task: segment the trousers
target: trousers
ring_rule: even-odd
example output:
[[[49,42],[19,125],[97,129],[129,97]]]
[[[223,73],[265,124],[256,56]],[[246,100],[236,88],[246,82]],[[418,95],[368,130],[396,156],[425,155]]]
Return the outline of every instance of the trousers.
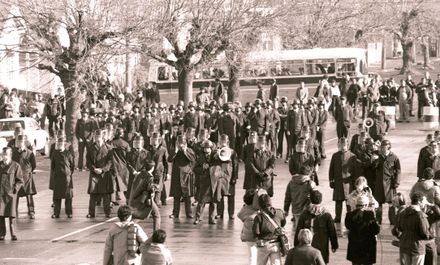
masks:
[[[201,220],[203,215],[203,213],[206,203],[202,202],[200,202],[197,204],[195,216],[196,220]],[[215,204],[211,202],[210,204],[209,202],[209,219],[210,221],[214,220],[214,214]]]
[[[66,198],[65,200],[64,198],[65,204],[65,213],[68,215],[72,215],[72,198]],[[58,215],[60,215],[62,199],[55,199],[53,200],[54,206],[54,215],[60,216]]]
[[[217,214],[222,216],[224,215],[225,203],[224,205],[225,197],[229,198],[228,199],[228,211],[229,217],[230,217],[234,216],[235,208],[235,195],[231,195],[227,196],[223,196],[220,202],[217,203]]]
[[[33,195],[26,195],[27,205],[28,210],[28,214],[35,213],[35,209]],[[18,208],[19,202],[19,198],[21,198],[17,196],[17,205],[16,203],[17,210]],[[18,210],[17,211],[18,214]]]
[[[103,202],[104,213],[107,215],[110,215],[111,211],[110,204],[111,198],[111,194],[90,194],[89,205],[89,214],[93,216],[95,216],[95,210],[97,202],[102,198]]]
[[[173,208],[173,215],[176,217],[178,217],[180,213],[180,203],[181,197],[174,197]],[[192,215],[191,204],[191,198],[189,197],[183,197],[183,198],[185,209],[186,216],[188,217]]]
[[[4,236],[3,237],[6,235],[6,226],[5,219],[6,217],[1,216],[0,219],[0,236]],[[11,217],[9,217],[9,227],[11,236],[15,235],[15,226],[16,222],[15,218]]]
[[[400,264],[403,265],[424,265],[425,255],[412,255],[405,253],[400,253]]]

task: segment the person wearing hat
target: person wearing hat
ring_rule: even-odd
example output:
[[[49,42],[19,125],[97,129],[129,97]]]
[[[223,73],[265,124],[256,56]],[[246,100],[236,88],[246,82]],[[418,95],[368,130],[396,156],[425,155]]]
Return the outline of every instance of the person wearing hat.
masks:
[[[373,166],[376,170],[375,169],[376,181],[375,189],[373,192],[374,196],[379,203],[379,207],[377,213],[377,219],[379,223],[382,223],[382,206],[385,202],[391,205],[392,199],[396,191],[400,184],[400,180],[401,168],[400,161],[396,154],[391,151],[391,142],[388,140],[382,140],[379,151],[379,156],[373,156]],[[394,207],[389,207],[388,213],[388,217],[391,224],[393,224],[392,220],[394,220],[395,216]]]
[[[195,215],[195,219],[194,224],[199,224],[203,217],[203,211],[206,204],[209,204],[209,224],[215,224],[216,222],[214,216],[215,203],[217,202],[214,197],[213,191],[213,187],[217,182],[211,175],[211,167],[214,163],[215,158],[214,145],[211,141],[205,140],[202,144],[203,149],[202,153],[198,154],[196,162],[194,168],[194,172],[196,176],[197,196],[198,203],[196,208]]]
[[[112,150],[111,154],[112,160],[112,168],[111,173],[113,174],[114,182],[114,192],[112,196],[112,200],[113,204],[118,205],[120,201],[125,202],[129,198],[125,198],[124,194],[126,193],[127,189],[129,176],[130,174],[128,168],[127,156],[130,151],[130,145],[123,139],[124,135],[124,130],[121,128],[117,128],[116,131],[115,136],[111,142]]]
[[[132,113],[128,113],[123,119],[121,122],[121,126],[124,130],[125,134],[124,133],[124,138],[127,142],[131,142],[133,137],[134,133],[139,131],[139,126],[142,116],[141,118],[140,110],[138,106],[133,106],[132,109]]]
[[[99,129],[94,132],[94,143],[90,147],[87,154],[87,166],[90,171],[89,178],[88,193],[90,196],[88,213],[86,218],[95,218],[95,210],[97,201],[101,198],[103,199],[103,205],[105,214],[108,219],[110,217],[111,209],[110,210],[111,195],[114,191],[113,177],[109,174],[112,164],[111,147],[105,143],[104,134],[102,130]]]
[[[194,151],[194,147],[197,142],[196,133],[196,132],[195,128],[190,127],[186,129],[185,134],[186,145]]]
[[[218,121],[218,130],[220,135],[227,135],[229,139],[229,147],[231,148],[235,148],[236,144],[236,139],[239,128],[239,122],[236,115],[232,112],[232,104],[228,103],[225,103],[223,107],[224,112],[222,114],[219,118]]]
[[[346,214],[345,225],[348,230],[348,237],[347,260],[351,261],[354,264],[376,264],[377,242],[376,236],[380,231],[380,226],[376,219],[373,211],[368,208],[370,202],[367,196],[359,196],[356,202],[356,209]]]
[[[319,152],[319,145],[316,139],[311,137],[311,129],[309,126],[305,126],[301,129],[301,133],[300,136],[305,139],[306,147],[306,152],[310,153],[314,158],[313,176],[312,177],[316,184],[319,185],[318,175],[317,173],[319,169],[319,166],[321,162],[321,156]]]
[[[86,149],[92,142],[93,132],[98,128],[98,124],[93,120],[89,118],[89,113],[87,109],[83,109],[81,112],[81,118],[77,121],[75,129],[75,135],[77,139],[78,145],[78,167],[79,171],[83,171],[84,161],[84,157]]]
[[[269,134],[267,135],[267,139],[270,145],[270,149],[273,154],[276,154],[278,147],[277,149],[278,141],[278,134],[280,126],[280,116],[277,109],[274,106],[273,102],[269,99],[266,103],[266,107],[268,118],[268,124],[269,124],[268,128]]]
[[[300,136],[301,130],[304,125],[306,125],[306,119],[304,111],[300,109],[299,103],[295,101],[292,105],[292,109],[289,110],[287,115],[286,122],[286,130],[288,137],[288,147],[285,164],[286,163],[288,163],[288,160],[290,156],[293,152],[296,145],[297,141]]]
[[[184,136],[181,135],[177,136],[176,147],[172,152],[168,158],[168,162],[172,163],[170,193],[170,197],[174,197],[173,211],[169,218],[178,218],[180,214],[180,204],[181,198],[183,198],[186,216],[188,218],[193,218],[191,210],[191,199],[194,195],[194,182],[195,180],[193,171],[196,160],[196,156],[193,150],[187,146],[187,142]]]
[[[238,177],[239,166],[237,153],[232,149],[230,147],[229,138],[227,134],[222,134],[220,138],[218,151],[215,156],[214,166],[219,167],[221,172],[220,177],[222,181],[218,184],[222,186],[217,188],[222,190],[221,194],[216,194],[218,199],[217,208],[217,213],[216,218],[223,218],[225,208],[224,203],[225,197],[228,197],[228,211],[229,219],[232,220],[234,219],[235,206],[235,185],[237,181]]]
[[[338,142],[338,151],[332,155],[330,163],[329,172],[329,178],[330,186],[333,190],[333,201],[335,201],[335,222],[340,223],[342,215],[342,209],[343,203],[347,198],[349,194],[353,187],[352,186],[354,170],[356,159],[355,155],[348,150],[348,140],[345,138],[340,138]]]
[[[19,126],[14,127],[14,138],[8,141],[7,146],[8,147],[13,148],[17,146],[17,140],[19,135],[24,135],[24,131],[20,124]],[[27,136],[25,136],[25,147],[33,152],[35,152],[34,146],[33,145],[27,138]]]
[[[66,141],[65,137],[58,137],[56,141],[55,147],[50,157],[51,161],[50,166],[50,174],[51,176],[50,187],[53,191],[53,198],[54,210],[52,218],[59,218],[61,209],[61,204],[63,198],[65,202],[65,212],[68,218],[72,218],[73,211],[72,210],[73,186],[73,175],[75,167],[75,159],[72,151],[68,149],[66,145]]]
[[[0,174],[3,179],[0,184],[0,241],[4,241],[6,233],[6,229],[5,218],[9,217],[9,229],[11,236],[11,241],[16,241],[17,239],[15,227],[17,214],[17,194],[23,184],[23,179],[21,170],[20,165],[12,160],[12,149],[8,147],[4,147],[2,155],[2,160],[0,163]]]
[[[183,124],[185,132],[188,128],[192,128],[196,130],[199,128],[199,118],[196,112],[196,107],[194,103],[195,102],[189,102],[188,105],[188,110],[185,114],[183,118]]]
[[[337,137],[339,138],[343,137],[348,138],[349,132],[350,126],[351,128],[351,123],[354,117],[352,109],[347,103],[347,101],[345,97],[341,97],[340,99],[340,103],[339,107],[335,110],[335,117],[336,123]]]
[[[155,162],[148,159],[145,163],[143,168],[133,181],[131,189],[130,196],[128,200],[128,205],[132,208],[133,212],[133,218],[142,220],[146,218],[151,214],[153,221],[153,231],[160,229],[161,223],[161,218],[160,214],[159,209],[154,199],[155,194],[158,189],[158,187],[154,180],[153,172],[155,168]]]
[[[279,97],[279,88],[277,84],[277,80],[274,78],[273,77],[272,82],[269,93],[269,100],[270,100],[274,101],[275,99],[275,98]]]
[[[144,170],[145,164],[148,158],[149,152],[143,147],[145,146],[144,139],[141,135],[137,135],[133,137],[132,145],[131,149],[127,155],[127,165],[129,172],[129,176],[127,184],[127,190],[124,197],[129,198],[133,181],[136,176],[139,175],[142,170]]]
[[[18,135],[16,142],[16,146],[12,150],[12,160],[19,164],[20,166],[23,178],[23,185],[18,192],[17,201],[17,208],[18,210],[19,198],[22,197],[26,197],[27,202],[28,214],[31,220],[35,218],[35,206],[33,197],[37,192],[35,183],[33,177],[34,171],[36,167],[36,161],[34,153],[26,147],[26,137],[23,135]]]
[[[156,184],[158,188],[154,196],[154,200],[158,206],[162,205],[166,205],[166,195],[165,182],[169,177],[168,172],[169,167],[167,159],[168,159],[168,153],[167,149],[163,144],[163,140],[161,136],[158,132],[155,132],[150,139],[150,144],[147,149],[148,151],[148,159],[155,162],[155,166],[153,172],[154,180],[154,184]]]
[[[249,125],[251,126],[251,130],[257,131],[258,135],[267,135],[269,132],[268,123],[268,116],[266,111],[262,106],[262,102],[260,99],[256,99],[254,105],[253,111],[252,111],[248,114],[247,118],[249,121]]]
[[[196,156],[203,155],[204,143],[206,140],[209,140],[209,130],[204,128],[200,129],[198,134],[197,141],[193,146],[192,148],[196,155]]]
[[[237,129],[235,145],[235,149],[240,159],[242,158],[243,148],[245,144],[248,134],[248,133],[244,125],[245,125],[246,119],[246,115],[242,110],[241,103],[239,104],[236,103],[236,107],[234,113],[237,118]]]
[[[438,144],[440,144],[438,142],[434,140],[434,136],[432,134],[428,134],[426,138],[426,143],[427,145],[420,150],[418,159],[417,164],[417,178],[421,178],[423,174],[423,172],[426,168],[430,168],[434,169],[436,176],[440,173],[436,173],[440,170],[440,152]]]
[[[368,113],[368,118],[374,119],[373,120],[373,124],[369,129],[369,133],[371,137],[375,140],[377,140],[386,135],[387,135],[390,126],[390,122],[386,116],[384,112],[385,111],[380,110],[380,105],[379,103],[375,103],[374,102],[372,111]]]
[[[282,97],[280,101],[280,106],[277,108],[280,119],[279,130],[278,135],[277,154],[277,158],[281,158],[283,154],[284,137],[287,143],[288,143],[288,139],[286,123],[288,112],[289,112],[288,101],[287,97]]]
[[[209,139],[215,144],[219,143],[218,142],[218,138],[219,134],[218,129],[218,121],[220,118],[220,114],[217,107],[216,101],[212,101],[210,105],[210,112],[205,122],[205,128],[208,129],[209,133]]]
[[[309,98],[307,103],[307,107],[305,111],[306,123],[306,125],[308,125],[310,129],[311,138],[316,139],[316,134],[318,119],[318,111],[316,107],[315,108],[315,103],[314,98]]]
[[[328,112],[325,107],[325,103],[323,101],[319,101],[318,106],[317,120],[316,127],[316,139],[318,143],[319,147],[319,152],[321,156],[322,159],[326,159],[325,143],[326,139],[326,129],[328,117]]]
[[[297,142],[295,150],[291,156],[289,160],[289,171],[291,175],[296,175],[303,166],[307,166],[309,168],[314,168],[315,164],[315,160],[313,154],[308,152],[307,151],[307,147],[306,140],[303,138],[299,138]]]
[[[266,140],[266,136],[260,135],[257,140],[253,154],[250,159],[251,181],[251,188],[260,188],[265,189],[270,196],[273,196],[273,174],[275,159],[274,155],[267,149]]]
[[[249,133],[248,140],[248,144],[246,144],[243,148],[243,152],[242,157],[244,162],[245,170],[244,178],[243,189],[247,190],[251,188],[252,188],[253,184],[252,185],[253,173],[254,171],[250,162],[252,157],[254,154],[255,148],[257,141],[258,136],[256,132],[254,131],[250,131]]]

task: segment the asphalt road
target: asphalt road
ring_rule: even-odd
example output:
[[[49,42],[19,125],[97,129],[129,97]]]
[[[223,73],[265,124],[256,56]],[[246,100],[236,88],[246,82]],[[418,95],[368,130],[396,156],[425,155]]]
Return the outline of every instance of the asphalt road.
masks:
[[[35,197],[36,205],[36,219],[31,220],[27,218],[25,200],[20,200],[18,226],[17,232],[18,241],[14,242],[10,241],[9,234],[4,242],[0,242],[0,264],[102,264],[102,257],[105,238],[109,228],[116,219],[115,208],[111,219],[105,219],[102,208],[98,206],[97,213],[97,218],[91,220],[86,218],[88,203],[87,187],[88,181],[88,172],[75,172],[74,177],[74,186],[75,196],[73,202],[74,208],[73,219],[67,219],[63,212],[60,219],[51,219],[52,210],[51,206],[52,192],[48,189],[49,171],[49,159],[39,156],[37,166],[38,171],[35,177],[38,193]],[[240,220],[219,220],[216,225],[208,225],[206,221],[197,226],[192,224],[193,220],[188,220],[182,217],[178,221],[167,218],[172,210],[172,199],[169,204],[161,208],[162,226],[168,233],[167,245],[171,250],[176,265],[190,265],[207,264],[212,265],[247,264],[247,250],[245,246],[240,240],[240,233],[242,226]],[[419,149],[424,145],[424,138],[427,132],[421,130],[422,124],[416,121],[406,124],[397,123],[397,129],[392,131],[388,137],[393,143],[392,150],[399,156],[402,166],[402,180],[400,190],[406,194],[415,182],[416,164]],[[324,196],[323,203],[330,212],[334,213],[334,204],[331,200],[331,190],[328,184],[327,175],[330,157],[332,153],[336,152],[336,133],[333,122],[328,130],[327,143],[327,153],[328,159],[324,160],[319,170],[321,185],[317,187],[322,191]],[[398,264],[398,248],[391,246],[392,238],[389,225],[385,217],[378,240],[377,264]],[[287,166],[280,158],[276,165],[275,194],[273,201],[275,206],[282,208],[285,188],[290,179]],[[351,264],[345,260],[347,246],[346,231],[343,224],[338,226],[339,243],[340,247],[337,252],[330,257],[330,264],[342,265]],[[242,204],[243,163],[241,164],[236,199],[236,213]],[[139,222],[150,236],[152,231],[152,219]],[[289,218],[287,229],[291,234],[292,226]]]

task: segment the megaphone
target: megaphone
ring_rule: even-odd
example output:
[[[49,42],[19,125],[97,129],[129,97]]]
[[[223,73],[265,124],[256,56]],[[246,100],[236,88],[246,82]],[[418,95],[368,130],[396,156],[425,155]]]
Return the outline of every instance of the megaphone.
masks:
[[[374,120],[371,118],[366,118],[363,122],[363,126],[368,129],[372,127],[374,124]]]

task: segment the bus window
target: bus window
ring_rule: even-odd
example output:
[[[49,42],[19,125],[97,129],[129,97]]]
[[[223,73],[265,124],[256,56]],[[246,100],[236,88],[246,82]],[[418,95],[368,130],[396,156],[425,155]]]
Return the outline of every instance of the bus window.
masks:
[[[307,75],[321,75],[325,74],[334,73],[335,65],[334,60],[332,59],[317,59],[315,60],[307,60],[306,63],[306,71]]]
[[[165,80],[169,80],[169,71],[168,67],[164,66],[160,66],[162,67],[158,67],[158,80],[161,81]]]
[[[342,59],[337,59],[336,63],[337,67],[337,74],[338,76],[342,76],[343,74],[347,73],[350,75],[354,75],[356,71],[356,59],[354,58],[340,58]]]
[[[281,67],[281,71],[282,75],[286,76],[299,75],[303,75],[304,73],[304,62],[301,60],[294,60],[290,61],[284,61]]]

